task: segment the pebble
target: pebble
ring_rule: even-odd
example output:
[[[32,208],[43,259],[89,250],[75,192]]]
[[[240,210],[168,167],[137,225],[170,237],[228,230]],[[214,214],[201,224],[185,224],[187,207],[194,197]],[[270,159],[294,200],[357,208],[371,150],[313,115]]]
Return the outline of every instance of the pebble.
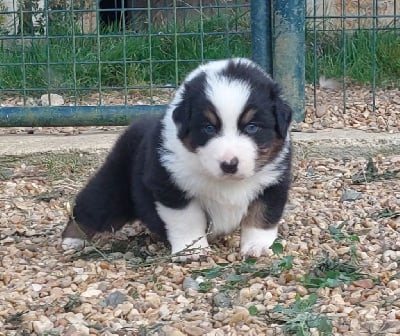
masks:
[[[119,291],[115,291],[110,294],[104,299],[103,304],[106,306],[110,306],[115,307],[128,299],[127,295],[126,295]]]
[[[42,315],[39,320],[35,321],[32,322],[33,331],[40,335],[47,331],[50,331],[53,327],[54,325],[52,321],[46,316]]]
[[[400,279],[396,279],[392,280],[387,283],[387,287],[391,289],[391,290],[395,290],[399,288],[400,288]]]
[[[89,336],[90,334],[90,329],[86,326],[82,324],[74,324],[69,326],[63,335],[66,336]]]
[[[216,267],[214,258],[193,263],[176,265],[168,261],[157,262],[147,267],[133,267],[125,257],[110,262],[101,260],[83,251],[78,255],[66,255],[57,248],[60,233],[68,216],[65,206],[67,199],[73,198],[93,170],[93,166],[76,167],[78,174],[66,179],[47,181],[45,175],[46,164],[42,167],[37,179],[29,169],[29,160],[21,159],[12,181],[0,181],[0,330],[13,334],[5,320],[23,312],[18,328],[30,334],[38,334],[33,328],[48,334],[105,336],[122,334],[133,335],[142,329],[154,334],[178,336],[194,334],[239,336],[244,335],[283,335],[284,331],[273,322],[266,322],[265,317],[278,303],[288,307],[295,299],[296,294],[305,297],[311,293],[318,293],[319,301],[313,308],[313,313],[332,317],[335,336],[348,335],[399,334],[396,325],[400,320],[400,311],[391,300],[400,296],[399,261],[399,218],[376,218],[385,208],[395,212],[400,206],[400,183],[398,179],[376,181],[358,186],[351,185],[351,176],[365,168],[366,159],[348,158],[342,160],[306,157],[295,162],[293,186],[291,197],[293,203],[278,230],[285,247],[284,252],[294,256],[292,270],[261,279],[249,273],[243,274],[249,279],[246,284],[239,283],[228,290],[224,287],[228,278],[223,276],[204,280],[214,283],[213,289],[205,293],[198,292],[192,278],[197,284],[205,278],[197,276],[199,270]],[[331,257],[351,262],[349,247],[352,243],[357,251],[356,255],[360,271],[370,277],[334,288],[316,289],[303,287],[298,279],[312,271],[315,262],[326,253]],[[213,254],[232,263],[225,266],[231,271],[242,265],[239,232],[235,232],[228,239],[211,244]],[[337,226],[346,220],[342,233],[359,235],[361,242],[335,241],[327,229],[329,225]],[[399,165],[391,162],[391,156],[374,156],[379,172],[394,169]],[[358,202],[340,202],[342,191],[350,187],[364,195]],[[65,194],[48,202],[37,201],[35,196],[62,188]],[[262,269],[269,267],[282,256],[257,258],[255,267]],[[83,301],[67,313],[63,308],[70,299],[69,294]],[[148,246],[141,238],[138,243],[133,235],[128,237],[133,251]],[[169,250],[163,247],[159,250],[151,249],[157,256],[164,257]],[[258,313],[251,317],[248,309],[255,305]],[[314,167],[312,171],[307,176],[307,167]],[[381,279],[376,285],[374,279]]]
[[[218,293],[213,296],[213,302],[216,307],[224,308],[229,307],[230,307],[232,303],[232,299],[227,295],[224,293]]]
[[[200,336],[204,335],[206,331],[202,328],[195,326],[185,326],[184,329],[185,333],[190,336]]]
[[[31,285],[33,290],[33,291],[38,292],[42,289],[43,286],[40,284],[33,284]]]
[[[348,189],[346,189],[343,194],[340,200],[341,202],[350,201],[354,201],[359,199],[362,197],[362,193],[354,190]]]
[[[200,290],[199,289],[199,283],[197,281],[190,277],[187,277],[183,279],[182,287],[184,290],[188,289],[192,289],[196,291]]]
[[[42,107],[43,106],[60,106],[64,105],[64,100],[62,96],[58,94],[51,93],[49,94],[43,94],[40,99]]]
[[[161,302],[160,297],[155,293],[147,293],[145,299],[146,302],[149,303],[152,308],[157,308],[160,306]],[[179,297],[178,296],[177,302],[180,302],[178,301]],[[180,297],[181,297],[185,298],[181,295]],[[180,303],[182,303],[181,301]],[[186,301],[185,303],[187,303]]]
[[[162,332],[166,335],[164,336],[187,336],[179,330],[175,328],[168,326],[166,326],[162,328]]]
[[[120,312],[119,313],[118,316],[123,315],[121,316],[125,316],[128,315],[133,308],[134,307],[132,303],[130,302],[124,302],[122,303],[117,305],[117,306],[115,309],[114,316],[116,316],[116,311]]]
[[[296,291],[300,296],[304,296],[308,294],[308,290],[303,286],[299,285],[296,286]]]
[[[159,309],[159,312],[160,316],[162,319],[168,317],[166,316],[170,315],[171,311],[169,310],[168,305],[164,304],[162,304]]]
[[[235,324],[242,322],[246,323],[249,320],[250,316],[249,310],[243,307],[235,307],[234,312],[234,313],[230,318],[230,323]]]
[[[82,297],[88,298],[93,297],[97,297],[101,295],[102,293],[102,291],[94,288],[88,288],[87,290],[82,293],[81,294]]]

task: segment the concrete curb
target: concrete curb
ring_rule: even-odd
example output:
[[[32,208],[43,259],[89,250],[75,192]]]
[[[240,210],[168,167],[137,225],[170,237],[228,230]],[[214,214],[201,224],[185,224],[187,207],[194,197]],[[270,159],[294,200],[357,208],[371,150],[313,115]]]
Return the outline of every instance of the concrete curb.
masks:
[[[312,133],[294,132],[292,135],[297,154],[304,157],[350,157],[371,156],[379,153],[395,155],[400,155],[400,133],[393,134],[385,133],[371,133],[358,130],[346,129],[330,129]],[[69,136],[53,135],[4,135],[0,136],[0,156],[16,156],[54,152],[80,151],[89,152],[101,150],[109,150],[116,140],[120,133],[116,132],[112,133],[100,133],[73,135]]]

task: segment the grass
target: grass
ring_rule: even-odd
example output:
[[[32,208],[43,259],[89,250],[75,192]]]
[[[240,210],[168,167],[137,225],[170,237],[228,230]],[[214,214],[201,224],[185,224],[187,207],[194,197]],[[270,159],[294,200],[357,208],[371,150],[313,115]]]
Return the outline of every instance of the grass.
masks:
[[[307,53],[306,54],[306,79],[313,82],[314,72],[314,67],[317,66],[318,70],[316,77],[317,81],[320,74],[330,78],[341,78],[344,76],[355,82],[366,84],[373,82],[374,68],[374,61],[376,62],[375,75],[376,84],[383,86],[398,86],[400,82],[400,29],[377,30],[375,36],[371,30],[360,30],[342,35],[340,31],[334,32],[318,32],[315,37],[313,32],[308,32],[306,36]]]
[[[30,46],[23,49],[20,42],[16,41],[7,45],[3,45],[0,54],[0,64],[13,64],[0,68],[0,89],[21,89],[25,86],[29,89],[45,89],[50,86],[61,91],[78,87],[94,89],[101,87],[122,87],[125,83],[125,76],[128,85],[144,85],[151,81],[155,84],[177,84],[176,74],[179,82],[187,72],[201,63],[201,59],[212,59],[239,56],[248,56],[251,50],[250,33],[233,34],[229,35],[225,34],[226,22],[225,18],[218,16],[205,20],[202,26],[197,22],[185,26],[185,34],[181,34],[176,37],[166,29],[162,30],[151,36],[132,34],[125,37],[115,35],[121,33],[111,30],[103,32],[99,42],[96,36],[78,36],[72,39],[72,32],[64,32],[63,36],[48,40],[39,38],[31,41]],[[199,34],[200,29],[204,31],[203,35]],[[24,62],[26,67],[20,67]]]
[[[238,56],[251,57],[251,36],[249,32],[249,13],[245,12],[240,15],[215,15],[204,19],[202,24],[197,21],[186,23],[184,27],[178,27],[178,35],[175,37],[169,26],[158,27],[150,38],[145,34],[127,34],[124,38],[119,31],[109,28],[98,37],[77,34],[78,28],[72,29],[71,25],[63,25],[62,31],[55,26],[51,31],[55,37],[50,39],[39,36],[27,42],[23,48],[20,40],[7,41],[0,45],[0,81],[0,90],[25,89],[37,91],[37,96],[50,88],[55,91],[73,94],[101,88],[121,88],[127,86],[145,86],[151,82],[155,85],[177,85],[187,73],[204,60]],[[344,76],[358,83],[371,83],[373,79],[373,55],[376,54],[376,83],[381,86],[400,85],[400,30],[388,29],[378,31],[374,36],[369,30],[361,30],[343,35],[339,32],[319,32],[315,35],[308,29],[306,33],[306,78],[309,83],[323,75],[332,78],[340,78]]]

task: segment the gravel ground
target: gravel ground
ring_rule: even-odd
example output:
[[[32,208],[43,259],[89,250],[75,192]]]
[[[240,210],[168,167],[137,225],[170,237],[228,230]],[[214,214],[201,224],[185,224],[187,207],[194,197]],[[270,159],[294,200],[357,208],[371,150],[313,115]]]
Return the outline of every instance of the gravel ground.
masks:
[[[64,253],[60,246],[60,234],[66,222],[73,198],[104,158],[105,153],[69,153],[0,157],[0,335],[167,335],[293,335],[400,335],[400,155],[375,156],[369,161],[364,158],[331,159],[310,157],[307,152],[297,155],[290,203],[280,226],[280,242],[276,244],[273,255],[255,260],[242,260],[238,252],[239,237],[237,233],[212,245],[212,252],[206,260],[184,264],[172,264],[168,257],[169,250],[146,233],[139,223],[135,223],[112,235],[98,237],[94,243],[78,253]],[[375,132],[383,131],[395,133],[400,131],[400,93],[395,90],[377,91],[377,107],[375,111],[371,107],[371,94],[368,88],[354,86],[347,93],[346,113],[343,113],[343,93],[337,90],[317,89],[317,110],[313,106],[313,89],[307,86],[307,114],[305,122],[294,126],[295,130],[309,132],[326,128],[354,128]],[[0,128],[0,134],[56,134],[64,135],[121,130],[119,127],[66,127],[62,128]],[[103,103],[122,104],[123,100],[113,93],[103,96]],[[132,92],[128,103],[150,103],[142,94]],[[21,105],[19,97],[2,98],[1,106]],[[157,103],[168,103],[170,92],[157,92]],[[99,97],[93,96],[81,104],[94,104]]]
[[[169,262],[167,248],[153,239],[136,223],[109,237],[99,237],[94,244],[77,253],[64,253],[60,247],[60,233],[65,224],[73,197],[105,155],[101,153],[74,153],[37,155],[33,157],[2,157],[0,163],[0,335],[168,335],[277,335],[290,334],[308,335],[330,335],[317,330],[328,330],[331,322],[333,335],[400,335],[400,156],[375,157],[369,163],[364,159],[341,160],[303,157],[297,157],[291,200],[280,227],[281,242],[276,244],[273,255],[255,260],[242,260],[238,253],[239,236],[235,234],[212,245],[212,252],[208,258],[199,262],[176,264]]]

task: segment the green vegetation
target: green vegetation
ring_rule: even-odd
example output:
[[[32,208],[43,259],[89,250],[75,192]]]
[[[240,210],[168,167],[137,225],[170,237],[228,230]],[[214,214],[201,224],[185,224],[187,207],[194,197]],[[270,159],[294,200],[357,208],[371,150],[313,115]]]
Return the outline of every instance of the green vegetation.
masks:
[[[50,88],[54,91],[82,94],[91,90],[122,87],[147,85],[151,82],[156,85],[178,84],[186,74],[204,60],[238,56],[251,56],[251,40],[249,12],[208,16],[201,22],[193,20],[179,26],[176,33],[170,25],[154,27],[151,37],[147,32],[127,33],[123,37],[120,31],[110,28],[100,34],[84,35],[80,33],[80,28],[67,23],[73,22],[72,18],[60,18],[62,24],[57,24],[53,17],[49,30],[51,37],[39,36],[21,41],[18,37],[14,40],[4,40],[0,45],[0,90],[19,89],[24,88],[42,93]],[[359,83],[371,83],[375,72],[377,86],[400,85],[400,29],[378,30],[375,34],[368,30],[360,30],[343,34],[337,31],[321,32],[306,31],[306,78],[309,83],[323,75],[330,78],[346,78]],[[373,66],[374,53],[376,57],[376,67]]]
[[[319,331],[319,335],[332,335],[332,323],[326,316],[318,314],[312,312],[317,301],[318,297],[316,293],[312,293],[306,298],[302,298],[297,294],[294,302],[287,308],[282,305],[277,305],[273,310],[272,314],[282,314],[281,318],[283,329],[287,335],[306,336],[310,335],[310,329],[314,328]]]
[[[315,36],[313,32],[309,31],[306,36],[307,53],[306,54],[306,79],[313,82],[314,76],[314,68],[317,67],[318,71],[316,75],[316,81],[320,75],[324,75],[329,78],[340,78],[344,76],[352,81],[360,83],[372,83],[374,74],[375,74],[376,84],[382,86],[398,86],[400,82],[400,29],[379,30],[374,34],[372,30],[360,30],[348,32],[345,35],[338,31],[324,32],[319,32]],[[314,40],[316,37],[316,44]]]
[[[29,89],[45,90],[50,87],[62,92],[81,88],[94,89],[101,87],[122,87],[126,84],[131,85],[145,85],[151,82],[157,85],[171,84],[175,85],[191,70],[201,63],[202,59],[212,59],[250,55],[251,45],[250,33],[226,34],[227,25],[226,18],[219,16],[214,18],[205,20],[202,25],[198,23],[187,24],[176,34],[167,29],[155,31],[150,37],[146,34],[126,34],[125,38],[120,32],[111,30],[103,32],[99,37],[95,35],[77,35],[73,38],[73,31],[65,31],[48,40],[39,36],[22,45],[20,40],[4,43],[0,47],[0,64],[9,65],[0,67],[0,89],[21,89],[25,86]]]

